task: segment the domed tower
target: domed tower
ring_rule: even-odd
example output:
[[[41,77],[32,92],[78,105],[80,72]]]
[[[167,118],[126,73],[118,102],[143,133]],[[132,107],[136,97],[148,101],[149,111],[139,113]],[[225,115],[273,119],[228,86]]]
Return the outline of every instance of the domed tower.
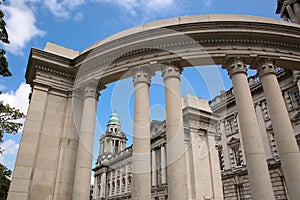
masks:
[[[127,137],[126,137],[125,133],[121,132],[121,126],[120,122],[119,117],[116,112],[112,112],[114,113],[111,115],[107,125],[106,133],[100,137],[100,146],[99,159],[100,161],[109,158],[114,155],[117,154],[126,148]]]

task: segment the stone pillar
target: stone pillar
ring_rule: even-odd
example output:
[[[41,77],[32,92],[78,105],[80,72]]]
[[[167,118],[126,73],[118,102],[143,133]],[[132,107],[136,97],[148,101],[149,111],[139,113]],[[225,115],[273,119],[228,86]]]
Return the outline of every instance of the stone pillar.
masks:
[[[112,196],[113,194],[112,190],[113,186],[113,171],[111,171],[110,176],[110,187],[109,196]]]
[[[228,69],[229,74],[232,81],[239,118],[239,123],[241,131],[241,134],[244,146],[245,156],[247,164],[252,199],[257,200],[262,200],[260,199],[269,200],[274,200],[274,196],[265,155],[264,149],[261,136],[260,130],[258,124],[250,91],[248,84],[247,77],[247,70],[245,65],[243,61],[239,58],[232,58],[227,61],[222,67]]]
[[[151,199],[151,157],[150,153],[151,149],[150,142],[150,114],[149,95],[149,91],[151,76],[154,75],[148,67],[146,66],[135,69],[133,77],[134,81],[134,135],[133,139],[132,168],[132,200]]]
[[[96,115],[96,106],[98,97],[96,89],[97,82],[89,84],[85,87],[84,94],[84,103],[83,107],[81,124],[79,136],[79,141],[77,155],[76,168],[74,180],[73,196],[72,200],[87,200],[90,195],[90,181],[91,175],[92,161],[94,138],[95,125]]]
[[[163,67],[162,71],[162,75],[164,80],[165,85],[166,117],[166,133],[167,149],[168,185],[168,199],[177,200],[185,200],[188,198],[187,179],[185,152],[184,134],[183,125],[182,106],[181,102],[180,89],[180,79],[181,71],[180,66],[176,65],[179,63],[169,63]]]
[[[166,154],[165,147],[163,144],[161,147],[161,182],[162,184],[166,184],[167,183],[167,179],[166,164]]]
[[[106,192],[107,188],[106,189],[107,183],[107,174],[106,170],[103,174],[103,178],[101,182],[102,184],[101,188],[102,192],[103,198],[106,198],[107,194],[106,196]]]
[[[106,197],[106,182],[107,184],[106,177],[106,171],[104,171],[101,175],[101,182],[100,187],[101,185],[100,197],[101,199]]]
[[[293,70],[294,82],[298,83],[297,84],[298,89],[300,92],[300,71],[297,70]]]
[[[212,199],[217,200],[222,200],[224,199],[222,190],[223,190],[222,186],[221,173],[220,166],[218,165],[219,161],[218,152],[215,147],[216,146],[215,141],[215,133],[208,131],[206,135],[206,141],[207,145],[209,162],[210,168],[211,185],[212,193]]]
[[[299,151],[295,137],[294,131],[285,104],[276,75],[275,67],[271,59],[260,59],[256,64],[258,71],[258,73],[262,83],[269,113],[271,119],[280,158],[281,162],[281,165],[285,179],[290,199],[299,199],[300,195],[300,191],[299,187],[300,183],[300,155]]]
[[[128,166],[126,163],[125,172],[125,193],[128,193]]]
[[[157,186],[157,174],[156,176],[157,171],[155,170],[157,170],[156,157],[156,152],[153,148],[152,153],[152,160],[151,158],[152,164],[152,185],[153,187]]]
[[[225,125],[225,121],[223,118],[220,122],[221,139],[223,144],[226,144],[222,146],[222,151],[224,159],[224,167],[225,171],[226,169],[230,169],[231,164],[230,163],[230,159],[228,147],[227,142],[226,130]]]
[[[98,197],[98,187],[97,176],[94,177],[94,182],[93,195],[93,199],[97,199]]]

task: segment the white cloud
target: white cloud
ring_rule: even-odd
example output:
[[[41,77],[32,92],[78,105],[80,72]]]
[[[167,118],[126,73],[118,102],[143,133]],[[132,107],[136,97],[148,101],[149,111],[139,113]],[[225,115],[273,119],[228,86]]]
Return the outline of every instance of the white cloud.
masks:
[[[70,17],[73,10],[80,6],[81,5],[85,4],[89,1],[83,0],[60,0],[62,1],[56,0],[26,0],[30,3],[35,4],[39,3],[43,5],[55,16],[59,18],[64,18],[66,19]]]
[[[24,83],[21,83],[19,87],[15,92],[11,91],[7,93],[2,93],[0,96],[0,101],[2,101],[7,104],[8,104],[12,107],[14,107],[18,109],[25,114],[27,113],[27,111],[29,103],[29,99],[28,98],[31,91],[31,90],[30,86]]]
[[[19,143],[18,145],[14,140],[8,139],[10,140],[7,140],[0,144],[0,148],[5,150],[4,153],[4,154],[11,155],[16,155],[17,152],[19,147]]]
[[[203,0],[203,2],[205,6],[206,7],[210,7],[212,3],[212,0]]]
[[[15,163],[17,152],[18,152],[19,144],[17,144],[14,140],[8,139],[10,140],[4,141],[4,142],[0,144],[0,148],[5,150],[4,151],[3,154],[0,154],[0,162],[6,166],[10,169],[12,170]]]
[[[9,1],[9,5],[3,7],[6,15],[5,17],[7,25],[6,26],[8,32],[10,44],[5,46],[7,50],[14,54],[22,54],[22,50],[25,46],[33,37],[40,36],[44,36],[45,32],[41,30],[36,27],[36,19],[32,9],[25,4],[24,0],[16,0],[12,1]]]
[[[163,15],[164,13],[169,11],[174,12],[177,8],[177,0],[93,0],[91,1],[102,3],[109,3],[119,7],[125,10],[128,14],[132,16],[136,16],[140,17],[141,16],[146,19],[148,18],[152,18],[158,15]]]

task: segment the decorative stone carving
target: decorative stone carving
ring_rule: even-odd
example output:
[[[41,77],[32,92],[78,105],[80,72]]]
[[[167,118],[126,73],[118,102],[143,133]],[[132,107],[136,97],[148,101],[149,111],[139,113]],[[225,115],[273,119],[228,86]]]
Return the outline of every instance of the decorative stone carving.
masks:
[[[164,81],[169,78],[172,77],[178,78],[180,81],[181,72],[182,74],[183,69],[180,64],[179,62],[172,62],[168,63],[164,63],[164,66],[162,68],[162,76],[164,80]]]
[[[138,67],[134,69],[133,74],[133,81],[134,85],[138,83],[147,83],[149,86],[151,82],[151,77],[155,75],[155,72],[149,67],[151,66],[140,66],[142,67]]]
[[[230,58],[226,59],[226,60],[223,65],[222,68],[226,69],[228,70],[228,74],[231,78],[234,74],[239,73],[243,73],[247,74],[247,69],[245,64],[242,58],[238,57],[233,57],[235,58]]]
[[[258,70],[258,74],[260,78],[267,74],[271,73],[275,75],[276,73],[276,67],[273,60],[269,58],[259,58],[254,64],[253,66]]]
[[[299,24],[300,22],[300,0],[278,0],[277,5],[277,7],[276,14],[280,14],[282,19],[283,18],[286,21],[291,21],[291,22]]]

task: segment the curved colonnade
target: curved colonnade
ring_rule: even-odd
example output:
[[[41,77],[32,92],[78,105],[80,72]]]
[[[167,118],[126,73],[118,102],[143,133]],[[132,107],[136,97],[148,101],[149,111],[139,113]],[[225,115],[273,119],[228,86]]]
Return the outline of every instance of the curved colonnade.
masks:
[[[238,111],[252,195],[253,199],[274,199],[271,183],[258,125],[247,80],[247,65],[258,71],[263,85],[281,159],[282,168],[286,181],[288,192],[291,199],[295,199],[300,196],[300,192],[297,188],[300,183],[300,157],[293,131],[275,74],[276,66],[294,70],[300,69],[300,25],[259,17],[236,15],[204,15],[202,16],[181,17],[159,21],[136,27],[119,33],[99,42],[80,53],[65,50],[49,49],[42,50],[32,49],[26,74],[26,79],[33,89],[30,106],[8,199],[28,199],[48,199],[87,199],[89,195],[89,188],[93,147],[96,106],[99,92],[107,84],[124,78],[133,77],[135,93],[133,162],[132,199],[151,199],[151,185],[149,107],[149,90],[151,79],[155,71],[162,70],[165,85],[166,105],[168,188],[168,198],[174,200],[188,199],[186,178],[184,147],[184,137],[180,98],[180,75],[185,66],[222,65],[228,72],[233,84]],[[60,96],[63,110],[61,118],[63,122],[59,125],[57,141],[51,148],[58,151],[53,157],[55,164],[50,170],[38,164],[44,159],[42,141],[44,135],[53,135],[46,125],[52,125],[47,120],[51,113],[50,109],[53,96],[48,95]],[[49,173],[40,190],[40,177],[37,174],[43,172]],[[26,140],[26,134],[32,138],[33,126],[36,130],[34,141]],[[20,175],[23,169],[30,174],[25,177]],[[19,188],[17,181],[22,181],[26,186]],[[36,118],[37,112],[41,112],[40,120]],[[28,160],[23,162],[24,155],[29,156]],[[36,144],[31,149],[27,145],[32,143]]]

